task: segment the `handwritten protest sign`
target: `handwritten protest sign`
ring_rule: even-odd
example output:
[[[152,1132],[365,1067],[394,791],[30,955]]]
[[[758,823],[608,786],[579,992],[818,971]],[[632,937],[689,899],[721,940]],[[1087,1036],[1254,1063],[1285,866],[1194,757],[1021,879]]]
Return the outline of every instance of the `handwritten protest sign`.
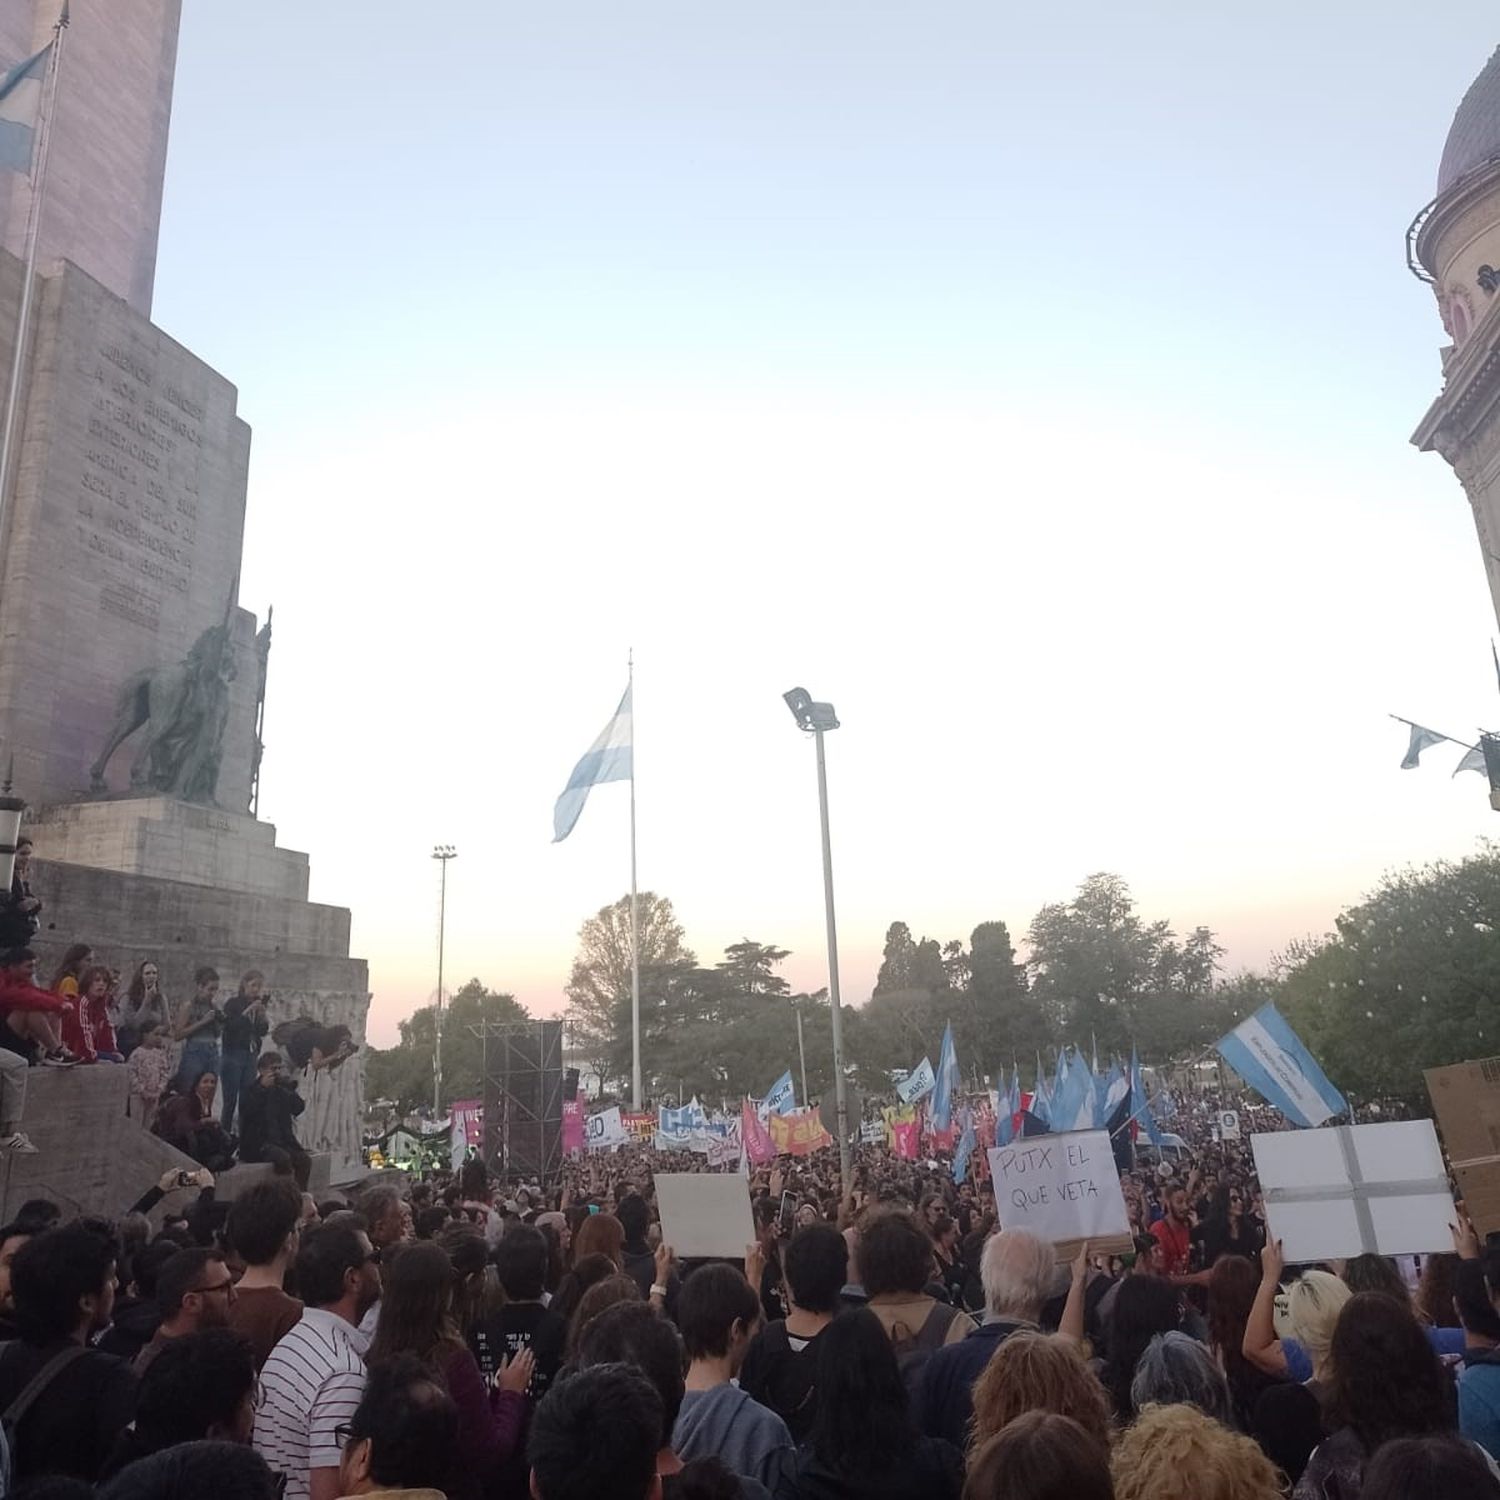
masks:
[[[755,1239],[748,1184],[740,1174],[655,1173],[654,1179],[661,1218],[663,1242],[671,1246],[681,1258],[706,1257],[743,1258],[748,1245]]]
[[[987,1152],[1002,1229],[1027,1229],[1054,1243],[1064,1258],[1082,1239],[1101,1250],[1131,1245],[1125,1206],[1108,1132],[1097,1130],[1025,1138]]]

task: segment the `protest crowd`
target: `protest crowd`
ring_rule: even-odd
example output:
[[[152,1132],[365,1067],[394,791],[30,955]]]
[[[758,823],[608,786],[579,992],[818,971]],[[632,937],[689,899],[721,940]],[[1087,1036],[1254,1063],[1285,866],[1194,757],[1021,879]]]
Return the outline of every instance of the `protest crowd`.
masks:
[[[1485,1245],[1455,1207],[1451,1251],[1414,1260],[1369,1254],[1318,1265],[1288,1265],[1268,1229],[1252,1151],[1216,1126],[1230,1103],[1250,1130],[1279,1124],[1270,1108],[1239,1097],[1182,1102],[1171,1154],[1136,1139],[1107,1170],[1119,1183],[1129,1228],[1122,1244],[1063,1248],[1005,1219],[981,1153],[899,1154],[888,1139],[856,1146],[846,1194],[828,1141],[717,1175],[747,1195],[753,1238],[735,1258],[678,1255],[658,1197],[658,1177],[683,1168],[680,1153],[641,1142],[570,1157],[553,1183],[495,1177],[473,1156],[453,1170],[377,1174],[371,1186],[318,1203],[300,1189],[290,1159],[226,1206],[207,1168],[186,1185],[173,1173],[112,1224],[30,1202],[0,1232],[0,1412],[7,1494],[42,1498],[415,1496],[423,1500],[916,1497],[980,1500],[1271,1500],[1386,1500],[1418,1493],[1500,1497],[1500,1245]],[[1023,1112],[999,1133],[1029,1151]]]

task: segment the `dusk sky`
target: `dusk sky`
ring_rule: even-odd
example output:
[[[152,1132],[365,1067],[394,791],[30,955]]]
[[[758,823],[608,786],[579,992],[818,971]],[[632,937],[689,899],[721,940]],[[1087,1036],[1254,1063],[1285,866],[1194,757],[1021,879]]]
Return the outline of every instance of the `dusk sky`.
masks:
[[[276,608],[261,813],[313,861],[313,898],[352,907],[354,951],[371,961],[371,1039],[382,1045],[436,986],[438,841],[459,847],[449,873],[448,982],[478,976],[542,1014],[559,1008],[581,921],[628,889],[627,788],[598,788],[568,842],[550,844],[552,801],[618,701],[634,647],[641,886],[670,896],[701,959],[744,937],[781,944],[796,988],[826,983],[813,752],[779,698],[795,684],[835,703],[844,726],[827,743],[845,1000],[867,997],[891,919],[942,941],[1002,917],[1020,942],[1035,910],[1101,869],[1127,878],[1145,915],[1216,929],[1232,972],[1318,931],[1392,867],[1471,852],[1500,822],[1450,746],[1403,773],[1400,713],[1458,736],[1500,723],[1485,576],[1467,502],[1446,463],[1407,444],[1439,384],[1440,325],[1432,295],[1404,268],[1404,228],[1431,195],[1457,101],[1500,39],[1492,4],[1265,3],[1256,7],[836,3],[474,5],[188,1],[183,23],[154,320],[236,383],[254,438],[242,602]]]

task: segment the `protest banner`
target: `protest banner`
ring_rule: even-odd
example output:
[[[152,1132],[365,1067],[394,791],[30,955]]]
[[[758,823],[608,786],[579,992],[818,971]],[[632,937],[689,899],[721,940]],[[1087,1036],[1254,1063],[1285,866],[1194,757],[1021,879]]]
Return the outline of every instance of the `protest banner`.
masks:
[[[715,1130],[710,1137],[707,1150],[708,1163],[712,1168],[739,1164],[742,1151],[742,1124],[740,1120],[726,1121],[722,1130]]]
[[[483,1125],[483,1102],[478,1099],[454,1101],[450,1108],[450,1167],[456,1173],[465,1160],[469,1149],[477,1149],[482,1145]]]
[[[1062,1260],[1076,1254],[1079,1242],[1087,1240],[1094,1251],[1126,1253],[1133,1245],[1108,1130],[1093,1130],[1027,1138],[987,1151],[1000,1225],[1005,1230],[1024,1228],[1054,1243]]]
[[[860,1137],[863,1144],[870,1145],[881,1145],[886,1143],[888,1133],[886,1123],[882,1120],[864,1121],[861,1126]]]
[[[741,1138],[746,1154],[751,1165],[760,1166],[775,1159],[776,1149],[758,1115],[754,1100],[745,1097],[742,1104],[741,1125]]]
[[[912,1105],[933,1091],[936,1083],[936,1076],[930,1058],[924,1057],[917,1067],[900,1082],[896,1084],[896,1093],[903,1104]]]
[[[719,1257],[741,1260],[755,1237],[748,1186],[739,1174],[655,1173],[654,1178],[664,1244],[670,1245],[680,1258]]]
[[[1239,1115],[1235,1110],[1223,1110],[1218,1113],[1217,1120],[1220,1141],[1237,1141],[1241,1139],[1241,1131]]]
[[[561,1149],[565,1155],[573,1155],[583,1152],[585,1144],[584,1108],[582,1100],[576,1099],[569,1101],[564,1101],[562,1105],[561,1137],[560,1141]]]
[[[611,1150],[628,1143],[632,1138],[624,1123],[618,1105],[586,1117],[586,1143],[589,1150]]]
[[[1489,1058],[1426,1070],[1425,1077],[1446,1152],[1468,1213],[1481,1237],[1500,1230],[1500,1058]]]
[[[1287,1262],[1313,1261],[1375,1253],[1388,1256],[1446,1251],[1452,1248],[1448,1225],[1455,1215],[1447,1175],[1432,1120],[1420,1120],[1251,1135],[1251,1145],[1266,1204],[1269,1235],[1281,1239]]]
[[[791,1073],[788,1069],[770,1088],[764,1098],[757,1103],[757,1114],[763,1124],[767,1122],[771,1115],[788,1113],[796,1109],[795,1091]]]
[[[768,1122],[768,1134],[777,1153],[804,1156],[833,1143],[832,1139],[823,1125],[818,1107],[809,1108],[782,1115],[772,1115]]]

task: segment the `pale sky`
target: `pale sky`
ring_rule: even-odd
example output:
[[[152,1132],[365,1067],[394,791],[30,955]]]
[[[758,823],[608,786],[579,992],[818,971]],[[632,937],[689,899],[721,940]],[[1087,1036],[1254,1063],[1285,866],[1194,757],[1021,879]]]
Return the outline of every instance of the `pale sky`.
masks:
[[[448,982],[477,975],[541,1013],[559,1008],[581,920],[628,889],[627,789],[597,789],[570,841],[550,845],[552,801],[619,698],[634,646],[641,884],[670,896],[701,958],[744,936],[783,945],[795,987],[826,982],[813,753],[779,699],[794,684],[834,702],[844,725],[828,742],[845,999],[867,997],[891,919],[943,940],[1002,917],[1019,939],[1035,910],[1102,868],[1126,877],[1146,914],[1215,928],[1234,967],[1259,965],[1292,937],[1323,930],[1389,867],[1468,852],[1499,825],[1479,775],[1451,780],[1451,747],[1402,773],[1400,713],[1458,735],[1500,723],[1488,638],[1496,631],[1469,509],[1450,469],[1406,440],[1438,388],[1441,329],[1431,294],[1404,269],[1403,230],[1430,196],[1452,110],[1500,37],[1491,4],[1268,0],[1248,10],[1171,4],[630,3],[416,6],[392,0],[188,0],[183,21],[155,320],[237,383],[254,438],[242,602],[276,609],[262,806],[285,845],[312,853],[314,898],[352,907],[355,952],[369,958],[376,1043],[436,987],[437,842],[450,842]]]

